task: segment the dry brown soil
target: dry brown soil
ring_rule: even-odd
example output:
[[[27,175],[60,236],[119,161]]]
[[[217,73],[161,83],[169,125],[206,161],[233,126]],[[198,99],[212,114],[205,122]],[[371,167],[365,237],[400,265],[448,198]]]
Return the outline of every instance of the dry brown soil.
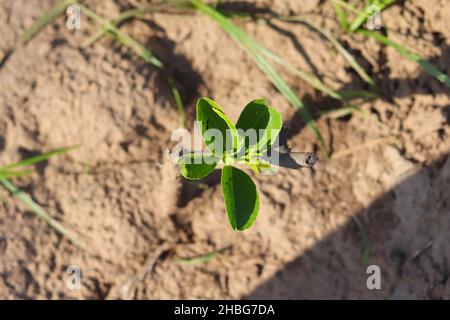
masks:
[[[83,51],[80,46],[96,26],[82,16],[82,30],[66,30],[62,15],[30,42],[16,50],[0,68],[0,164],[7,164],[57,147],[80,144],[80,149],[40,165],[32,176],[13,180],[80,239],[86,249],[78,250],[6,192],[0,190],[0,298],[12,299],[59,298],[94,299],[117,298],[155,299],[256,298],[301,298],[450,299],[450,157],[450,109],[449,88],[427,75],[418,65],[405,59],[394,50],[360,36],[342,35],[342,42],[377,81],[384,97],[361,105],[371,116],[357,113],[344,119],[332,119],[316,111],[336,104],[295,77],[286,74],[286,79],[313,112],[334,158],[320,161],[314,170],[282,170],[274,176],[254,176],[261,195],[261,212],[252,230],[233,233],[227,221],[217,173],[199,183],[186,182],[166,156],[172,131],[178,127],[178,115],[164,78],[127,49],[105,37]],[[206,95],[217,101],[235,121],[246,102],[263,96],[283,114],[292,150],[305,151],[317,149],[316,140],[299,116],[248,57],[215,23],[205,16],[157,13],[145,20],[130,22],[121,28],[155,51],[181,86],[191,124],[194,117],[196,99]],[[341,55],[317,33],[303,25],[278,22],[264,23],[242,20],[236,23],[259,41],[296,65],[319,75],[327,85],[337,89],[366,87]],[[450,4],[448,0],[410,0],[382,13],[382,22],[393,38],[418,52],[449,75],[450,71]],[[50,0],[0,0],[0,59],[25,30],[55,2]],[[260,0],[247,2],[226,1],[231,9],[266,8],[281,14],[301,14],[334,33],[340,32],[330,1]],[[362,230],[370,241],[369,263],[381,266],[382,290],[367,290]],[[146,1],[85,1],[95,11],[111,19],[122,10]],[[67,266],[78,265],[83,273],[81,290],[71,290],[66,286]],[[176,257],[193,257],[226,248],[210,262],[193,265],[182,264]]]

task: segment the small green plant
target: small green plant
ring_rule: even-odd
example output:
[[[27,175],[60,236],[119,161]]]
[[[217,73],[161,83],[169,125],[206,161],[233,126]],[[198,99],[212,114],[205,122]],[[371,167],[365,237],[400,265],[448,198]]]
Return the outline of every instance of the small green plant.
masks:
[[[248,174],[237,167],[241,166],[247,166],[257,173],[273,172],[272,164],[295,168],[314,165],[316,159],[315,154],[301,153],[279,152],[278,144],[279,134],[282,127],[282,117],[280,113],[268,105],[264,99],[253,100],[246,105],[235,126],[231,121],[214,101],[208,98],[202,98],[197,101],[196,114],[199,128],[206,146],[206,151],[185,153],[178,159],[182,176],[191,180],[197,180],[209,175],[217,166],[222,165],[221,180],[221,186],[229,221],[233,230],[245,230],[252,226],[256,219],[259,211],[259,195],[255,184]],[[283,165],[281,160],[286,157],[273,158],[274,155],[290,155],[290,159],[298,166]]]
[[[210,174],[218,164],[223,164],[221,179],[221,185],[230,224],[234,230],[245,230],[253,224],[259,212],[259,195],[254,182],[245,172],[237,168],[241,164],[247,165],[258,172],[268,165],[259,158],[265,154],[275,141],[282,127],[282,116],[274,108],[268,107],[264,100],[253,100],[245,107],[235,126],[231,121],[213,100],[206,98],[200,98],[196,107],[197,121],[208,152],[183,154],[180,159],[181,173],[185,178],[195,180],[202,178]],[[255,139],[248,139],[248,133],[252,130],[257,134]],[[215,129],[217,134],[213,134]]]

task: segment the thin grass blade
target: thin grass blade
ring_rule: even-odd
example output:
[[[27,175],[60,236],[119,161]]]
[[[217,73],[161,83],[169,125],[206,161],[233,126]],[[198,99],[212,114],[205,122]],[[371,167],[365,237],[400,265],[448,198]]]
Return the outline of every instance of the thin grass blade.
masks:
[[[15,50],[16,50],[17,46],[22,45],[27,43],[44,28],[50,23],[56,19],[61,13],[63,13],[67,6],[75,2],[71,0],[65,0],[59,2],[55,5],[45,14],[39,18],[28,28],[24,31],[17,43],[11,46],[5,50],[3,56],[0,60],[0,68],[5,64]]]
[[[348,20],[347,15],[341,4],[337,1],[335,1],[333,0],[332,3],[339,23],[344,31],[348,31],[349,27],[349,23]]]
[[[355,222],[356,223],[360,233],[361,241],[363,247],[362,258],[364,265],[368,265],[369,263],[370,258],[371,254],[371,243],[367,232],[364,227],[360,221],[356,216],[352,216],[352,218]]]
[[[301,17],[295,16],[291,16],[289,17],[280,17],[284,21],[289,21],[300,22],[304,23],[317,31],[325,37],[329,41],[330,41],[337,50],[348,62],[350,65],[361,78],[371,86],[375,86],[373,79],[368,75],[364,69],[355,59],[349,51],[345,49],[339,41],[326,30],[311,22]]]
[[[1,171],[0,169],[0,178],[7,178],[18,177],[28,175],[34,172],[32,171],[34,170],[29,170],[11,171]]]
[[[342,0],[332,0],[334,4],[335,3],[338,4],[343,11],[344,7],[345,9],[353,13],[358,15],[362,13],[362,11],[354,7],[353,5]],[[347,15],[346,18],[348,19]],[[347,29],[346,31],[348,31]],[[345,11],[344,12],[345,14]],[[347,21],[348,23],[348,20]]]
[[[20,161],[16,163],[4,166],[0,168],[0,171],[5,170],[13,169],[14,168],[32,165],[41,162],[45,161],[54,156],[66,153],[78,148],[80,146],[74,146],[72,147],[67,147],[56,149],[46,153]]]
[[[71,235],[69,231],[61,224],[53,218],[38,204],[28,195],[19,189],[7,179],[3,177],[0,177],[0,184],[7,190],[17,199],[24,204],[34,213],[56,231],[65,237],[75,245],[79,248],[81,248],[80,244],[75,237]]]
[[[342,100],[342,96],[337,92],[329,88],[320,81],[317,77],[298,68],[294,66],[287,61],[268,49],[262,46],[255,42],[255,48],[256,48],[269,59],[283,67],[288,72],[299,77],[316,89],[338,100]]]
[[[206,263],[210,261],[220,254],[221,254],[228,250],[232,248],[232,246],[230,245],[220,249],[204,254],[192,257],[184,257],[176,256],[175,258],[178,263],[188,265],[194,265],[199,264]]]
[[[445,84],[450,87],[450,77],[439,70],[438,68],[428,61],[423,59],[417,54],[413,52],[404,46],[375,31],[360,28],[356,30],[360,33],[373,38],[381,43],[385,45],[390,46],[406,58],[420,65],[426,72],[434,77],[439,81]],[[332,0],[342,5],[345,5],[346,8],[361,15],[365,13],[357,9],[341,0]],[[395,0],[385,0],[384,3],[385,3],[384,8],[391,4],[395,2]]]
[[[301,115],[318,140],[321,149],[325,156],[328,157],[328,152],[321,134],[312,116],[304,104],[265,58],[262,54],[257,44],[249,36],[226,17],[213,8],[205,4],[200,0],[192,0],[192,3],[197,10],[208,16],[218,23],[245,51],[255,62],[262,71],[264,72],[274,85],[285,97]]]
[[[308,83],[317,90],[322,92],[338,100],[343,100],[339,93],[328,87],[318,78],[314,75],[310,73],[300,69],[294,66],[290,63],[272,51],[264,47],[258,43],[254,41],[254,46],[263,54],[268,58],[285,69],[288,72],[294,75],[299,77],[303,80]],[[250,17],[250,15],[246,13],[242,12],[232,12],[225,16],[230,18],[239,17],[239,18]],[[283,17],[279,16],[274,18],[284,21],[288,21],[283,19]],[[268,20],[271,18],[259,18],[262,20]]]
[[[377,99],[380,95],[376,92],[359,89],[343,89],[338,91],[338,93],[342,96],[344,100],[349,101],[347,100],[362,99],[366,101],[369,101]]]
[[[447,75],[441,72],[438,68],[428,61],[423,59],[417,54],[411,51],[402,45],[388,38],[377,32],[369,30],[364,29],[360,29],[359,32],[367,36],[369,36],[380,42],[393,48],[399,53],[406,58],[418,64],[429,74],[436,78],[436,79],[450,87],[450,77]]]
[[[132,50],[141,58],[146,62],[160,70],[162,74],[166,79],[170,87],[179,115],[179,126],[184,128],[185,116],[184,106],[182,101],[181,94],[175,81],[165,69],[163,63],[148,49],[133,38],[120,30],[114,24],[114,23],[103,18],[85,6],[80,4],[78,4],[83,12],[92,19],[101,23],[102,25],[100,30],[91,37],[89,41],[94,41],[96,36],[101,36],[106,31],[109,36],[118,41]],[[126,19],[140,12],[134,11],[122,15],[121,19]]]
[[[185,257],[176,257],[176,261],[181,264],[188,265],[194,265],[206,263],[210,261],[216,257],[220,252],[221,251],[213,251],[213,252],[198,256],[189,258]]]
[[[380,13],[383,10],[397,1],[395,0],[371,0],[365,7],[356,17],[353,21],[348,30],[351,32],[354,32],[358,30],[367,20],[370,16],[369,11],[370,7],[375,6],[376,6]]]
[[[46,13],[37,19],[35,23],[30,27],[26,29],[21,38],[21,42],[25,44],[32,38],[40,31],[64,12],[69,5],[74,3],[77,1],[69,0],[64,0],[58,2]]]
[[[112,21],[110,22],[116,27],[120,24],[127,20],[134,18],[141,18],[145,16],[146,14],[154,12],[154,8],[146,8],[144,9],[133,9],[127,10],[121,13]],[[86,40],[82,46],[84,48],[91,46],[94,43],[100,38],[108,32],[107,28],[102,27],[90,37]]]

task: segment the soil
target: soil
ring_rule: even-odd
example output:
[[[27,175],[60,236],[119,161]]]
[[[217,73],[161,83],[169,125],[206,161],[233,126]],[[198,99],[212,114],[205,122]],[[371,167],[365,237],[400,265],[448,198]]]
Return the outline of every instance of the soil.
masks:
[[[357,113],[339,120],[317,112],[337,104],[288,73],[285,77],[314,114],[332,155],[331,161],[321,158],[314,170],[281,170],[274,176],[253,176],[261,193],[261,212],[253,228],[244,232],[233,232],[228,224],[220,188],[218,172],[199,182],[185,182],[166,154],[173,145],[171,134],[178,126],[178,114],[163,76],[128,50],[105,36],[86,50],[80,47],[97,26],[82,16],[82,30],[67,30],[62,15],[27,44],[14,51],[0,67],[0,163],[5,164],[59,147],[79,144],[81,148],[41,164],[33,175],[13,180],[78,237],[85,250],[79,250],[4,191],[0,190],[0,299],[197,299],[220,298],[306,299],[317,298],[344,299],[450,299],[450,157],[450,101],[448,88],[392,49],[358,35],[342,35],[341,40],[376,81],[384,96],[360,106],[370,114]],[[232,39],[209,18],[200,15],[155,13],[148,20],[129,22],[121,28],[153,50],[181,86],[188,120],[188,129],[192,131],[196,100],[203,95],[213,98],[235,121],[246,102],[263,96],[282,113],[293,151],[317,150],[316,140],[290,105]],[[250,35],[297,66],[313,72],[334,89],[366,88],[344,59],[319,34],[303,25],[280,22],[263,23],[247,20],[236,21]],[[382,22],[391,37],[416,51],[450,75],[450,7],[447,0],[412,0],[382,12]],[[229,8],[302,15],[336,34],[340,32],[330,1],[260,0],[256,1],[224,1]],[[51,7],[55,1],[0,1],[0,60],[34,20]],[[86,1],[88,6],[108,18],[114,18],[120,11],[146,1]],[[367,289],[367,264],[377,264],[381,270],[381,290]],[[82,288],[74,290],[67,286],[68,266],[80,266]],[[200,256],[217,250],[221,252],[207,263],[188,264],[179,259]]]

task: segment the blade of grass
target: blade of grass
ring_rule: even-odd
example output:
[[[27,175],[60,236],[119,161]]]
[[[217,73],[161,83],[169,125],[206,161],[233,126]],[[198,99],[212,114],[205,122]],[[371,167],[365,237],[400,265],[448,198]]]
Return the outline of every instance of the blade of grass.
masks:
[[[354,106],[349,106],[345,107],[341,107],[341,108],[327,110],[321,111],[321,114],[325,115],[327,117],[334,119],[338,119],[354,113],[355,112],[359,112],[362,110],[358,107]]]
[[[418,64],[429,74],[436,78],[436,79],[450,87],[450,77],[442,72],[430,62],[421,58],[419,55],[411,51],[402,45],[388,38],[377,32],[369,30],[364,29],[360,29],[358,32],[373,38],[383,44],[391,47],[395,49],[399,53],[406,58]]]
[[[66,7],[75,1],[69,0],[64,0],[57,3],[45,14],[36,20],[30,27],[25,30],[20,38],[17,43],[13,45],[6,49],[3,56],[0,60],[0,69],[11,56],[18,46],[28,43],[36,34],[44,28],[50,23],[58,17],[61,13],[65,11]]]
[[[145,61],[150,64],[159,69],[163,67],[163,63],[150,51],[133,38],[129,36],[125,33],[120,30],[110,21],[102,17],[91,10],[85,6],[77,3],[85,15],[98,22],[102,24],[101,28],[106,30],[114,35],[119,42],[133,50],[133,51]]]
[[[351,32],[354,32],[358,30],[367,20],[370,16],[368,13],[368,9],[372,6],[378,6],[380,12],[389,6],[395,3],[397,1],[395,0],[371,0],[366,6],[356,17],[351,24],[348,30]]]
[[[321,115],[322,115],[328,118],[335,119],[341,118],[346,116],[355,114],[359,114],[369,119],[374,121],[377,125],[379,127],[384,130],[389,132],[390,128],[378,118],[374,115],[360,106],[356,105],[351,105],[351,104],[340,108],[320,111]]]
[[[292,74],[298,76],[308,83],[317,90],[321,91],[338,100],[342,100],[342,96],[337,92],[329,88],[322,83],[317,77],[302,70],[294,66],[279,56],[268,49],[262,46],[255,42],[255,48],[256,48],[269,59],[283,67],[287,71]]]
[[[115,19],[110,22],[116,27],[120,24],[129,19],[136,18],[141,18],[147,14],[155,11],[154,10],[153,8],[146,8],[144,9],[133,9],[127,10],[119,14]],[[90,37],[86,40],[82,46],[84,48],[88,47],[94,43],[100,38],[108,32],[108,29],[103,27],[104,28],[101,28]]]
[[[75,149],[79,148],[79,146],[75,146],[71,147],[67,147],[56,149],[46,153],[20,161],[16,163],[0,167],[0,171],[2,171],[20,167],[32,165],[40,162],[45,161],[52,157],[69,152]]]
[[[25,44],[40,31],[51,22],[63,13],[70,4],[73,4],[77,1],[69,0],[63,0],[58,2],[46,13],[37,19],[35,23],[24,32],[20,41]]]
[[[316,89],[327,94],[332,97],[338,100],[343,100],[339,93],[328,87],[318,78],[314,75],[308,72],[302,70],[294,66],[290,63],[275,53],[256,42],[254,42],[254,46],[263,54],[268,58],[285,69],[288,72],[299,77],[306,82]],[[248,13],[242,12],[227,12],[227,14],[222,13],[225,17],[236,18],[247,18],[252,16]],[[269,18],[259,18],[259,20],[267,21],[274,17],[267,17]],[[284,19],[280,16],[274,18],[280,20]]]
[[[341,118],[354,113],[358,113],[364,116],[368,117],[372,119],[376,119],[377,124],[382,125],[380,126],[385,126],[385,124],[384,124],[377,119],[368,111],[364,109],[359,106],[349,104],[351,105],[344,106],[340,108],[332,109],[321,111],[322,112],[320,113],[329,118],[336,119]]]
[[[117,27],[118,26],[125,21],[134,18],[139,19],[143,19],[147,15],[156,12],[179,14],[185,10],[173,12],[167,9],[174,7],[178,7],[186,10],[189,6],[185,5],[190,3],[186,1],[170,1],[170,0],[165,3],[161,3],[151,4],[150,2],[151,7],[141,8],[143,9],[135,8],[127,10],[122,12],[114,19],[109,21]],[[101,36],[105,35],[108,31],[106,28],[102,28],[95,33],[83,43],[82,47],[87,47],[91,45],[98,40]]]
[[[358,89],[359,90],[351,89],[343,89],[338,91],[338,92],[343,98],[345,100],[364,99],[362,100],[368,101],[377,99],[379,96],[379,94],[371,91],[364,90]]]
[[[28,195],[20,190],[7,179],[3,177],[0,177],[0,182],[3,187],[7,190],[17,199],[24,204],[34,213],[43,220],[50,226],[59,233],[65,237],[76,246],[79,248],[82,248],[76,238],[72,236],[64,226],[54,219],[39,205]]]
[[[367,233],[365,229],[360,221],[357,216],[352,216],[353,221],[354,220],[358,227],[361,238],[362,245],[363,247],[362,258],[364,265],[368,265],[371,253],[371,243]]]
[[[289,72],[298,76],[318,90],[323,92],[336,99],[343,100],[343,98],[340,93],[333,90],[324,85],[317,77],[293,66],[293,65],[271,51],[261,46],[257,43],[254,44],[259,48],[263,54],[264,54],[273,61],[283,67]],[[332,36],[322,29],[318,27],[315,27],[318,31],[323,33],[334,44],[335,44],[339,51],[343,53],[350,63],[361,76],[364,80],[373,85],[373,81],[357,63],[349,53]],[[153,8],[146,8],[144,9],[131,9],[120,14],[117,18],[112,21],[116,26],[126,20],[132,18],[140,18],[156,10]],[[91,45],[93,41],[95,41],[102,35],[108,31],[106,28],[103,28],[95,33],[85,44],[85,46]],[[291,20],[295,22],[295,19]],[[305,21],[303,22],[307,23],[309,22]],[[285,21],[289,19],[288,17]],[[313,28],[312,24],[310,23]]]
[[[349,24],[348,20],[347,15],[341,4],[338,2],[333,0],[332,3],[339,23],[344,31],[348,31],[349,28]]]
[[[267,57],[290,73],[300,77],[316,89],[327,94],[332,97],[339,100],[348,100],[345,96],[341,95],[341,92],[333,90],[324,84],[315,76],[294,66],[284,59],[270,50],[262,46],[255,42],[255,46]],[[302,22],[319,32],[327,39],[331,42],[350,64],[363,80],[367,82],[370,86],[375,86],[374,82],[361,66],[357,62],[349,52],[328,32],[324,29],[315,25],[299,16],[290,16],[286,17],[280,16],[275,17],[261,18],[259,19],[267,20],[274,18],[282,21],[291,22]],[[115,19],[113,23],[118,24],[129,18],[141,18],[146,14],[156,11],[150,7],[142,10],[134,9],[124,12]],[[238,17],[240,18],[251,17],[248,13],[242,12],[228,12],[228,14],[223,14],[227,17]],[[107,30],[99,30],[98,35],[103,34]],[[87,45],[91,45],[91,41],[87,41]],[[94,39],[97,38],[94,34]],[[376,95],[374,92],[372,95]]]
[[[297,16],[290,16],[288,17],[280,17],[281,20],[286,21],[302,22],[314,29],[324,36],[328,41],[330,41],[337,50],[349,63],[350,65],[361,78],[371,86],[375,86],[373,79],[368,75],[362,66],[360,66],[353,56],[344,48],[336,38],[331,35],[328,31],[309,21],[301,17]]]
[[[219,251],[216,251],[203,255],[191,258],[177,257],[175,258],[177,262],[182,264],[189,265],[193,265],[206,263],[210,261],[214,258],[219,254]]]
[[[30,170],[10,171],[4,171],[0,170],[0,177],[3,178],[8,178],[24,176],[32,173],[34,171]]]
[[[378,32],[360,28],[357,31],[360,33],[373,38],[379,42],[385,45],[390,46],[406,58],[418,64],[429,74],[434,77],[439,81],[445,84],[450,87],[450,77],[439,70],[438,68],[428,61],[423,59],[417,54],[408,49],[401,44],[394,41],[383,35]],[[364,13],[357,9],[341,0],[332,0],[346,6],[347,9],[357,13],[358,14]]]
[[[328,32],[324,29],[317,26],[303,18],[298,16],[270,16],[268,17],[261,17],[258,19],[265,21],[272,19],[272,18],[287,22],[300,22],[305,24],[314,29],[320,33],[331,42],[350,64],[363,80],[376,89],[374,81],[357,62],[349,52]],[[323,92],[336,99],[341,100],[346,100],[346,98],[339,93],[341,92],[329,88],[324,84],[315,76],[298,68],[297,68],[281,57],[268,49],[255,42],[255,46],[265,55],[274,62],[281,66],[290,73],[300,77],[316,89]],[[252,17],[249,13],[237,12],[227,12],[227,17],[236,17],[243,18]]]
[[[339,5],[341,9],[345,8],[346,9],[349,11],[354,13],[357,14],[357,15],[362,13],[362,11],[355,8],[355,7],[348,3],[342,0],[332,0],[333,2]],[[347,31],[349,30],[343,29]],[[348,19],[347,22],[348,24]],[[345,11],[344,12],[345,14]]]
[[[255,62],[262,71],[264,72],[274,85],[285,97],[304,119],[307,125],[317,138],[321,149],[324,154],[324,156],[328,158],[328,152],[321,134],[316,125],[316,124],[307,108],[302,102],[261,53],[258,45],[255,45],[255,41],[252,39],[225,16],[213,8],[205,4],[200,0],[192,0],[192,3],[197,10],[208,16],[218,23],[244,50]]]
[[[173,97],[178,111],[179,117],[179,127],[184,128],[185,118],[185,113],[180,91],[179,90],[175,81],[164,68],[164,66],[153,54],[153,53],[138,42],[132,38],[124,34],[116,32],[110,35],[125,46],[129,47],[131,49],[137,54],[146,62],[158,68],[165,79],[168,83]]]
[[[103,34],[103,30],[106,30],[108,35],[133,51],[147,63],[157,68],[167,80],[176,105],[179,113],[179,126],[183,128],[184,127],[185,117],[184,107],[180,93],[175,81],[165,69],[163,64],[151,51],[141,44],[139,42],[116,27],[113,22],[105,19],[94,12],[82,4],[77,3],[85,15],[102,24],[101,28],[95,35]]]
[[[193,257],[181,257],[177,256],[176,255],[175,260],[179,263],[187,265],[193,265],[206,263],[210,261],[216,257],[218,255],[230,249],[232,247],[230,246],[226,246],[226,247],[211,252],[206,254],[200,255]]]

